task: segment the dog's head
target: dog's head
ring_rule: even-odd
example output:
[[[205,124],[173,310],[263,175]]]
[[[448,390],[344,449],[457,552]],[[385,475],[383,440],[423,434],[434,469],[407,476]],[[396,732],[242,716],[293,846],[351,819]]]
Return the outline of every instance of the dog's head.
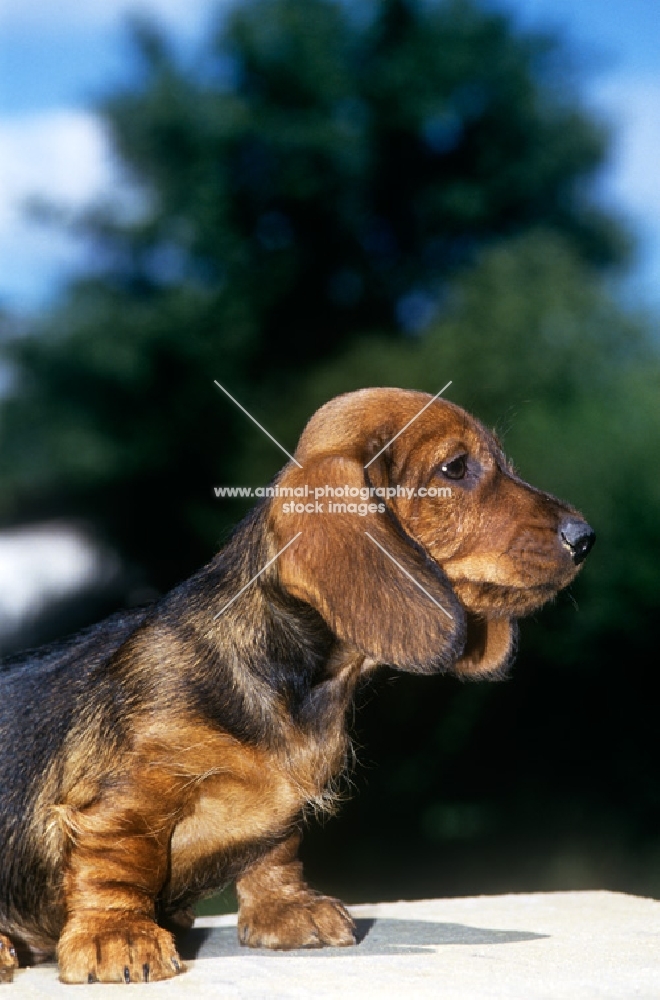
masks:
[[[315,413],[303,432],[295,455],[302,468],[289,463],[276,480],[282,494],[271,505],[271,527],[280,548],[300,531],[300,537],[278,558],[277,569],[284,589],[315,607],[338,637],[353,644],[370,659],[413,672],[428,673],[447,667],[467,677],[501,672],[514,654],[516,619],[535,610],[571,581],[594,541],[594,532],[575,509],[517,478],[492,434],[458,406],[417,392],[376,387],[335,398]]]

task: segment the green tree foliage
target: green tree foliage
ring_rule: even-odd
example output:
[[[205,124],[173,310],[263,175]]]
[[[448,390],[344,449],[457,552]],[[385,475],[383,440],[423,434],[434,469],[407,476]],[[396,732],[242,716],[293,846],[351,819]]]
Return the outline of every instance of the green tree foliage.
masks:
[[[621,239],[611,221],[586,202],[581,186],[601,164],[604,151],[603,131],[560,92],[555,48],[547,37],[516,35],[504,15],[488,14],[465,0],[434,5],[398,0],[344,7],[330,0],[259,0],[241,7],[204,55],[199,71],[178,72],[161,40],[145,29],[137,35],[146,74],[141,88],[110,101],[105,110],[123,158],[150,190],[154,210],[136,230],[117,232],[118,256],[128,263],[127,281],[152,289],[184,278],[215,287],[224,282],[232,296],[240,296],[258,340],[258,365],[296,366],[328,353],[342,337],[359,329],[413,327],[423,321],[425,296],[432,302],[448,273],[488,240],[542,223],[567,235],[589,262],[610,264],[621,252]],[[223,67],[232,80],[220,87],[216,75]],[[355,20],[371,10],[373,17],[364,23]]]
[[[441,303],[451,275],[474,259],[479,247],[538,225],[561,235],[580,258],[597,267],[619,259],[623,244],[617,227],[584,198],[585,184],[602,163],[605,146],[603,131],[563,92],[561,50],[547,37],[518,34],[507,17],[464,0],[428,4],[402,0],[343,5],[333,0],[254,0],[238,7],[190,67],[181,67],[154,26],[135,29],[140,72],[136,86],[109,99],[101,110],[121,161],[143,196],[139,218],[97,207],[82,222],[95,249],[96,272],[72,285],[60,307],[29,335],[15,339],[3,349],[17,371],[16,392],[0,410],[0,514],[6,521],[64,513],[90,517],[125,556],[146,568],[156,585],[164,588],[210,554],[230,519],[212,505],[212,483],[230,480],[252,429],[211,384],[214,377],[262,416],[273,382],[295,384],[294,376],[335,353],[357,333],[378,329],[395,338],[424,326]],[[291,421],[284,437],[292,446],[300,426]],[[270,475],[280,463],[274,452]]]

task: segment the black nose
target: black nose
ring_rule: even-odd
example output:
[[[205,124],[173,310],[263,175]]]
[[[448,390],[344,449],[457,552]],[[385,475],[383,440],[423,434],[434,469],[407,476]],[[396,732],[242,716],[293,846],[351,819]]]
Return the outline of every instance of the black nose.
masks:
[[[560,526],[559,533],[564,544],[569,548],[573,562],[577,565],[583,561],[593,546],[596,538],[595,533],[585,521],[578,519],[566,519]]]

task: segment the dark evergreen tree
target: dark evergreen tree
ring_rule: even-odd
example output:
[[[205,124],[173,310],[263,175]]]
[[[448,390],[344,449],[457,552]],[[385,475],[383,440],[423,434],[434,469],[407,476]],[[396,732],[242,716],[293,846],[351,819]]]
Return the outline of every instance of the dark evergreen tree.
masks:
[[[232,476],[252,427],[212,386],[215,377],[263,416],[270,387],[333,355],[358,332],[380,330],[394,337],[421,330],[437,310],[453,271],[471,261],[480,247],[536,225],[561,234],[582,260],[597,268],[618,261],[623,243],[615,224],[585,198],[585,187],[603,162],[606,137],[565,88],[560,47],[546,37],[518,33],[510,18],[467,0],[427,3],[399,0],[344,5],[334,0],[253,0],[237,8],[190,65],[182,66],[155,27],[142,24],[133,30],[140,66],[135,86],[107,100],[101,110],[120,160],[143,195],[142,211],[132,218],[96,205],[80,223],[95,249],[93,273],[69,287],[60,306],[32,332],[3,346],[17,373],[16,392],[0,407],[0,514],[6,522],[62,514],[90,517],[122,555],[145,567],[157,587],[167,586],[211,553],[228,521],[213,506],[211,486]],[[301,426],[292,424],[285,433],[291,447]],[[271,474],[281,458],[273,451]]]

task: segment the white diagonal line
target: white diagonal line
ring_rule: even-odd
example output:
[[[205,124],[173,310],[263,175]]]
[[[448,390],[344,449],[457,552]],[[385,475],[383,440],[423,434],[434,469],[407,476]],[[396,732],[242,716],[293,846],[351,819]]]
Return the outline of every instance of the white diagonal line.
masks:
[[[370,539],[396,566],[437,606],[453,621],[453,617],[408,571],[368,532],[366,530],[365,533]]]
[[[252,420],[254,424],[286,454],[298,467],[302,469],[302,465],[260,424],[221,384],[216,380],[214,380],[214,384],[224,392],[230,399],[248,418]]]
[[[245,590],[270,566],[276,561],[279,557],[303,532],[299,531],[279,552],[264,565],[260,571],[256,574],[251,579],[214,617],[213,620],[216,620],[230,605],[236,601]]]
[[[370,464],[384,452],[410,425],[452,384],[451,380],[407,423],[396,435],[390,439],[385,446],[364,465],[364,469],[368,468]]]

